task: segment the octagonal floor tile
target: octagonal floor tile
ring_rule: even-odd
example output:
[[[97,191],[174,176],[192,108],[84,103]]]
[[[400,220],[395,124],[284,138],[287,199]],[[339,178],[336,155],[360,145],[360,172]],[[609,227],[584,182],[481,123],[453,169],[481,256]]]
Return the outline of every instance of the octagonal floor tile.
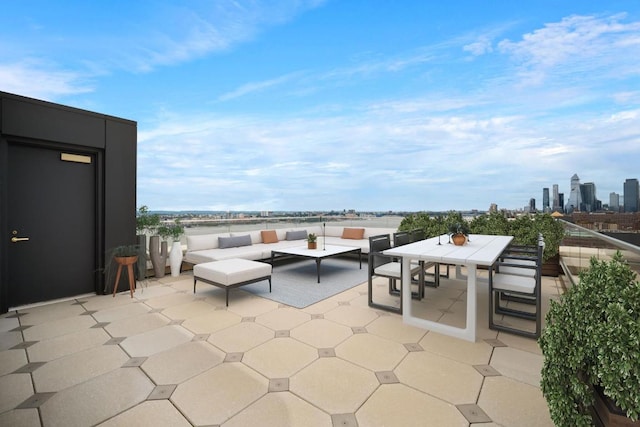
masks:
[[[427,331],[423,329],[404,324],[401,315],[390,314],[379,317],[366,326],[368,332],[401,344],[416,343],[426,335]]]
[[[214,333],[208,338],[208,342],[228,353],[243,353],[262,344],[270,339],[274,338],[274,331],[254,322],[241,322],[220,331]]]
[[[14,371],[19,368],[28,363],[25,350],[21,349],[15,349],[13,350],[0,351],[0,376],[5,375]]]
[[[258,399],[268,391],[268,380],[250,368],[241,363],[223,363],[179,385],[174,392],[171,399],[181,412],[195,425],[210,425],[221,424]]]
[[[471,342],[429,331],[419,343],[424,350],[470,365],[483,365],[488,364],[492,353],[492,347],[484,341]]]
[[[261,298],[243,291],[239,291],[234,297],[232,302],[230,294],[230,302],[227,309],[232,312],[244,317],[255,317],[268,312],[278,309],[278,303],[274,301],[263,298]]]
[[[332,425],[330,416],[289,392],[279,392],[277,393],[269,393],[224,424],[224,427],[243,427],[257,424],[255,420],[259,420],[260,427],[302,426],[309,427],[331,427]]]
[[[101,346],[111,338],[104,330],[98,328],[91,328],[78,332],[57,337],[53,339],[41,341],[27,348],[30,362],[37,362],[55,360],[55,359],[94,347]]]
[[[348,306],[338,306],[338,307],[324,314],[324,318],[330,320],[334,321],[349,327],[363,327],[370,323],[379,316],[372,310],[360,307]]]
[[[192,341],[193,335],[180,326],[169,325],[126,338],[120,345],[131,357],[137,357],[150,356],[187,342]]]
[[[123,304],[110,308],[97,311],[93,316],[98,322],[112,322],[141,315],[146,313],[151,309],[144,304],[135,303],[137,304]]]
[[[515,425],[527,427],[550,427],[554,425],[550,418],[547,404],[539,388],[502,376],[486,377],[477,403],[491,419],[501,425]]]
[[[455,406],[406,386],[402,384],[381,385],[356,413],[356,417],[359,425],[368,426],[398,426],[409,427],[414,426],[418,427],[429,426],[456,426],[465,427],[469,425],[467,421]]]
[[[348,338],[353,335],[351,328],[325,319],[313,319],[290,331],[290,336],[317,348],[330,348],[334,347]]]
[[[141,367],[157,385],[168,384],[178,384],[207,370],[219,364],[224,360],[225,354],[221,351],[216,349],[211,345],[205,342],[196,342],[192,341],[153,355],[144,362]]]
[[[21,325],[36,325],[45,324],[69,318],[73,318],[85,312],[85,308],[81,305],[76,304],[70,300],[28,308],[20,311],[23,315],[20,320]]]
[[[494,349],[490,365],[497,370],[503,375],[526,383],[538,388],[541,380],[541,372],[544,360],[544,356],[531,353],[521,350],[508,347],[500,347]]]
[[[34,384],[38,392],[55,392],[81,383],[92,378],[121,367],[129,358],[125,352],[118,346],[101,346],[92,348],[57,359],[47,363],[32,373]]]
[[[207,303],[202,301],[194,301],[191,298],[191,302],[186,303],[165,308],[162,312],[163,315],[168,317],[172,319],[187,319],[211,312],[214,310],[214,307]]]
[[[84,316],[77,315],[79,316],[67,317],[39,324],[24,330],[23,333],[25,341],[36,341],[46,339],[50,339],[85,330],[90,328],[98,322],[90,316],[82,315]],[[28,323],[22,322],[23,325]]]
[[[193,294],[184,293],[180,293],[169,287],[158,287],[161,289],[166,289],[170,291],[165,294],[148,298],[146,299],[145,304],[153,308],[159,308],[163,309],[189,303],[194,301],[194,297]]]
[[[0,377],[0,413],[7,411],[14,408],[24,401],[34,393],[31,377],[27,372],[23,374],[11,374]]]
[[[401,382],[444,400],[453,404],[462,404],[475,402],[482,385],[482,375],[471,366],[425,351],[410,352],[394,371]]]
[[[317,349],[305,344],[291,338],[279,338],[270,340],[263,344],[245,353],[242,361],[268,378],[285,378],[289,377],[318,358],[318,354]]]
[[[371,334],[355,334],[336,347],[335,351],[337,356],[350,361],[358,365],[376,372],[393,370],[408,352],[403,345]]]
[[[156,400],[154,401],[146,401],[138,405],[99,425],[99,427],[114,427],[125,426],[148,427],[159,427],[163,426],[170,427],[190,427],[191,425],[181,413],[167,400]]]
[[[137,316],[118,320],[105,326],[105,330],[114,337],[127,337],[139,334],[162,327],[168,324],[171,321],[159,313],[148,313]],[[138,306],[142,304],[134,304]]]
[[[185,320],[182,324],[183,327],[188,329],[195,334],[210,334],[241,322],[242,318],[238,315],[229,311],[223,310],[215,310],[208,313]]]
[[[73,425],[94,425],[118,414],[145,400],[154,387],[153,383],[138,368],[124,368],[114,370],[108,373],[77,385],[58,392],[40,406],[43,425],[54,427],[58,426],[65,427]]]
[[[335,357],[321,358],[317,360],[290,379],[290,390],[330,414],[354,413],[367,399],[375,389],[380,385],[374,373],[351,363]]]
[[[255,321],[275,331],[280,330],[290,330],[310,320],[311,319],[311,315],[292,308],[280,308],[257,316]]]

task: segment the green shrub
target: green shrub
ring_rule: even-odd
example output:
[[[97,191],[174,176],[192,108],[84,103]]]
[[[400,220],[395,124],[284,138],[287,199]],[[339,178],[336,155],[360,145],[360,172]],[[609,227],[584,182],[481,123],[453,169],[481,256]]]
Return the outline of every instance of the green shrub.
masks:
[[[592,426],[589,406],[593,404],[592,384],[601,386],[606,394],[635,421],[640,414],[640,283],[635,280],[636,276],[618,251],[611,261],[599,261],[592,257],[589,269],[580,274],[580,282],[563,295],[559,302],[552,301],[546,320],[546,327],[539,341],[544,357],[541,384],[542,391],[548,403],[552,419],[557,426]]]

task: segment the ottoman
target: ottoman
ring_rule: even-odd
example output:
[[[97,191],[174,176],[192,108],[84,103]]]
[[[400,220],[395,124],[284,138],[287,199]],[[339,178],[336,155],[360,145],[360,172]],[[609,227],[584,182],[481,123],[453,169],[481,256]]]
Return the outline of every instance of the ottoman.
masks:
[[[254,261],[236,258],[197,264],[193,266],[194,282],[194,294],[196,291],[196,283],[198,280],[225,289],[226,295],[226,304],[228,307],[229,295],[229,289],[265,280],[269,280],[269,290],[271,293],[271,279],[272,267],[270,264]]]

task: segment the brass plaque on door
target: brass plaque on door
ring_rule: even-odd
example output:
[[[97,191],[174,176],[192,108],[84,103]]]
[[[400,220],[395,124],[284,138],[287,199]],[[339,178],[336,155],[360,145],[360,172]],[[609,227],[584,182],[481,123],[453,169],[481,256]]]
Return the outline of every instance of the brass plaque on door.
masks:
[[[89,164],[93,161],[92,160],[91,156],[81,155],[66,153],[61,153],[61,160],[64,161],[74,162],[81,163]]]

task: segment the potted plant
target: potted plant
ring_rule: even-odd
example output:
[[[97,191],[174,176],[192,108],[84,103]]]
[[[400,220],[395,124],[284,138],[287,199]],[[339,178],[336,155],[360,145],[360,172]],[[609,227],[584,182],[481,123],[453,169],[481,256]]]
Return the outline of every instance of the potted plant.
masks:
[[[121,276],[122,268],[126,267],[128,271],[131,296],[133,297],[135,278],[134,276],[133,265],[138,261],[139,245],[124,245],[114,248],[111,252],[111,256],[108,263],[105,268],[107,275],[107,284],[111,281],[112,266],[111,265],[111,258],[119,266],[115,278],[113,294],[115,296]]]
[[[545,243],[545,247],[543,256],[542,275],[558,277],[560,271],[559,258],[559,248],[562,240],[565,234],[565,230],[563,224],[548,213],[521,216],[510,222],[510,234],[514,236],[514,243],[522,245],[535,246],[538,240],[538,235],[542,233]]]
[[[159,215],[149,213],[148,207],[146,205],[139,207],[136,217],[136,225],[138,248],[139,246],[137,268],[139,278],[145,278],[147,269],[147,235],[153,235],[156,231],[160,223]]]
[[[308,249],[317,249],[317,235],[313,233],[311,233],[307,235]]]
[[[468,236],[470,233],[470,228],[466,220],[461,222],[455,222],[449,226],[449,232],[451,236],[453,243],[458,246],[464,245],[467,241]]]
[[[610,261],[599,261],[592,257],[589,269],[581,273],[579,283],[568,290],[558,302],[552,300],[546,319],[546,327],[539,341],[544,358],[541,382],[541,389],[547,401],[552,419],[557,426],[589,426],[593,424],[591,408],[597,400],[599,393],[618,407],[630,420],[626,420],[624,425],[629,425],[640,416],[640,285],[635,275],[618,251]],[[596,408],[602,409],[608,405],[595,404]],[[616,419],[605,415],[601,419]]]

